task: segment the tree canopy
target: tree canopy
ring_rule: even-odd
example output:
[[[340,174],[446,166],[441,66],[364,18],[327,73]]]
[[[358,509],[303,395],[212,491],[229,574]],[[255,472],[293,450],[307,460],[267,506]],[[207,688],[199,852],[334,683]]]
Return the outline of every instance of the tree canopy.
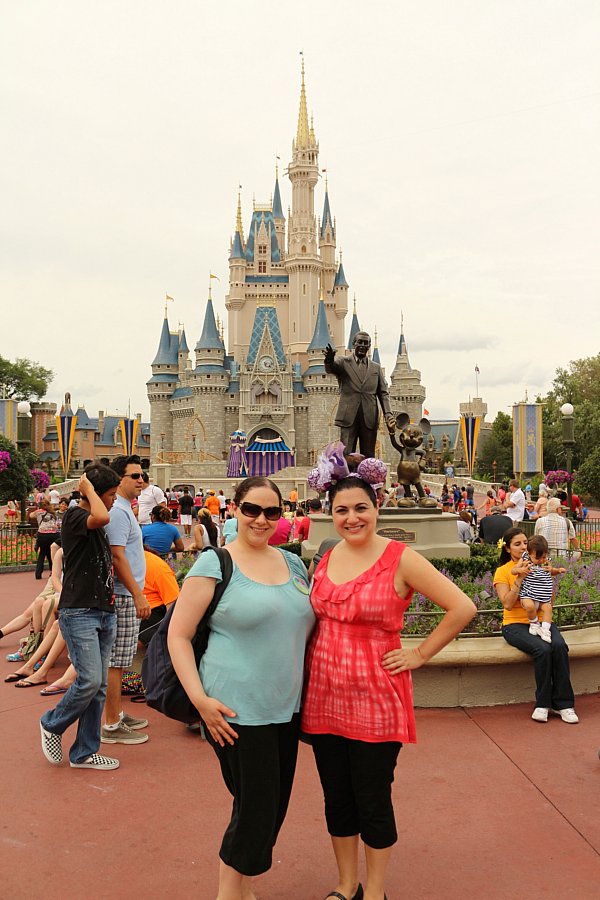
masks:
[[[600,444],[600,353],[596,356],[572,361],[567,368],[557,368],[552,388],[546,397],[540,399],[544,404],[544,464],[545,470],[565,467],[565,454],[562,442],[562,419],[560,408],[566,402],[570,402],[574,407],[574,427],[573,468],[578,471],[586,460]]]
[[[498,480],[503,479],[512,473],[512,418],[500,410],[492,424],[489,436],[482,447],[477,453],[476,464],[477,471],[482,475],[492,476],[494,471],[492,463],[496,461],[496,471]]]
[[[26,400],[33,397],[39,399],[45,395],[54,376],[53,372],[36,362],[23,358],[17,358],[13,363],[0,355],[0,395],[9,399]]]

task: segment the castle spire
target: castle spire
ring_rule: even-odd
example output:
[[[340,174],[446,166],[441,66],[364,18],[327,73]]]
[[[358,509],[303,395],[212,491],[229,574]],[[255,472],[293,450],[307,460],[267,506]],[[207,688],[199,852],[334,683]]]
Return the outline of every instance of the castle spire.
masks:
[[[224,346],[218,331],[215,317],[211,293],[211,287],[209,283],[209,292],[202,332],[195,348],[197,350],[214,349],[223,350]]]
[[[312,340],[307,349],[309,351],[320,350],[324,350],[331,341],[327,320],[324,301],[321,293],[321,298],[319,301],[317,317]]]
[[[301,82],[301,91],[296,140],[296,147],[303,150],[309,146],[310,133],[306,99],[305,78],[304,58],[302,55]]]
[[[377,327],[375,327],[374,334],[374,341],[372,357],[373,362],[381,365],[380,357],[379,353],[378,344],[378,336]]]
[[[324,237],[326,229],[329,225],[333,236],[335,236],[335,229],[332,215],[331,214],[328,192],[328,182],[326,174],[325,189],[325,195],[320,234],[322,239]]]
[[[272,209],[274,219],[282,219],[284,218],[282,209],[280,191],[278,179],[278,166],[276,163],[276,175],[275,186],[273,194]]]
[[[356,302],[356,298],[354,294],[353,313],[349,337],[347,349],[351,350],[353,346],[353,342],[355,337],[361,330],[357,315]],[[341,262],[340,267],[341,269]]]

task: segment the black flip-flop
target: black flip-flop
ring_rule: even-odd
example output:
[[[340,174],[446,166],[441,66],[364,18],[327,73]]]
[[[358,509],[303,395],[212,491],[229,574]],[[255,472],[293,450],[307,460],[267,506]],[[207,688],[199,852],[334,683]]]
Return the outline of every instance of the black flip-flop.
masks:
[[[46,681],[37,682],[35,683],[28,680],[22,680],[14,685],[17,688],[25,688],[38,687],[42,685],[49,683]]]
[[[337,891],[331,891],[324,900],[329,900],[330,897],[337,898],[337,900],[348,900],[344,895]],[[363,896],[363,891],[362,884],[359,883],[358,887],[356,891],[351,900],[362,900]],[[387,900],[387,897],[384,899]]]
[[[60,687],[52,689],[44,689],[40,691],[40,695],[45,696],[52,696],[62,694],[67,692],[68,688]]]
[[[30,677],[25,674],[13,673],[5,678],[4,681],[7,683],[17,682]]]

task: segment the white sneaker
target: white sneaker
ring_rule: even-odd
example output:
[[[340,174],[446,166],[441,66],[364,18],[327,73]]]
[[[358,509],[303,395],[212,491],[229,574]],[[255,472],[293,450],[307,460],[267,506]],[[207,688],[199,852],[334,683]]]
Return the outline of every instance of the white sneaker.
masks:
[[[551,633],[550,629],[546,629],[540,626],[539,635],[545,642],[551,643],[552,639]]]
[[[540,722],[547,722],[549,710],[546,708],[536,707],[533,712],[531,717],[533,721]]]
[[[570,724],[575,724],[579,723],[579,719],[573,708],[566,708],[568,709],[556,710],[552,710],[553,714],[560,716],[563,722]]]
[[[541,626],[538,622],[534,623],[532,622],[529,626],[529,634],[536,636],[541,636],[541,632],[542,630]]]
[[[112,770],[118,768],[120,763],[118,759],[107,757],[97,754],[93,754],[81,763],[75,763],[71,762],[70,766],[74,768],[86,768],[100,770]]]

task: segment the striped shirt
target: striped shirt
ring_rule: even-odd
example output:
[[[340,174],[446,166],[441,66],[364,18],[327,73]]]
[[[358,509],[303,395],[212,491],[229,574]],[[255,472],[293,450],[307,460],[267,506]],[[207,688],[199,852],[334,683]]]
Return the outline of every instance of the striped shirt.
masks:
[[[519,598],[529,598],[540,603],[549,603],[552,601],[553,587],[553,578],[549,571],[542,566],[533,565],[529,573],[525,578],[521,586]]]

